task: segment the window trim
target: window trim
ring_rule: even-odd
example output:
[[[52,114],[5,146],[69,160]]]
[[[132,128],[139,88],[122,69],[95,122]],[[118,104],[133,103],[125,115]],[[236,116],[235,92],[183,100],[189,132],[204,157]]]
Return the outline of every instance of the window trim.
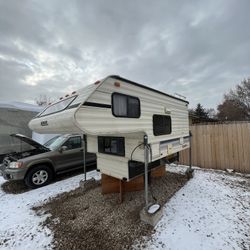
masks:
[[[111,96],[111,101],[112,107],[111,105],[112,110],[112,114],[114,117],[121,118],[137,119],[139,119],[141,116],[141,108],[140,99],[137,97],[121,93],[117,92],[113,92]],[[127,97],[127,108],[128,106],[128,97],[134,98],[138,100],[139,106],[139,116],[137,117],[121,116],[117,116],[119,115],[114,114],[114,99],[113,97],[115,94]]]
[[[153,114],[152,119],[152,124],[153,132],[154,136],[160,136],[164,136],[172,134],[172,117],[170,115],[158,114]],[[158,134],[156,135],[154,127],[154,117],[156,116],[160,116],[169,117],[170,119],[170,133],[163,134],[159,134],[159,135]]]
[[[98,153],[100,153],[104,154],[117,156],[121,157],[125,157],[125,138],[123,137],[107,136],[98,136],[97,139],[98,149]],[[109,138],[110,140],[115,139],[122,139],[123,143],[123,152],[121,154],[109,152],[104,152],[104,149],[103,152],[100,151],[99,148],[100,150],[99,145],[99,138],[103,140],[105,140],[105,138]]]

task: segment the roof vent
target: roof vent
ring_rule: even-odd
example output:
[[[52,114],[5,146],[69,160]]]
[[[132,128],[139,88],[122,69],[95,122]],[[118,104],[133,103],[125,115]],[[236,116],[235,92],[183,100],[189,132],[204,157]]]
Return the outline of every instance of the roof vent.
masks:
[[[174,96],[181,99],[186,100],[186,97],[180,94],[176,93],[174,93]]]

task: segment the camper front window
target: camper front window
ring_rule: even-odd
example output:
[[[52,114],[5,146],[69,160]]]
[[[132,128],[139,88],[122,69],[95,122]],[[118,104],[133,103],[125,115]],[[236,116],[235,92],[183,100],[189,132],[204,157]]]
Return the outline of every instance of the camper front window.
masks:
[[[76,97],[77,96],[72,96],[74,97],[71,97],[56,103],[49,106],[43,111],[39,114],[39,117],[47,115],[58,112],[63,110],[67,107],[68,107],[71,102],[72,104],[72,102]]]
[[[130,118],[139,118],[140,116],[140,102],[139,98],[122,94],[118,93],[113,93],[112,96],[112,111],[113,115],[117,117]]]

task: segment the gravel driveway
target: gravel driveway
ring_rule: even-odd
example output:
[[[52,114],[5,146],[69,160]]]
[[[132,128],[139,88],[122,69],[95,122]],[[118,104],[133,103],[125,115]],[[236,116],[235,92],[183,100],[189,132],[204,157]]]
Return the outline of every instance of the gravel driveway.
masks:
[[[119,205],[119,194],[114,194],[102,195],[100,186],[85,192],[80,188],[61,195],[42,206],[35,209],[38,214],[46,212],[51,214],[44,224],[51,229],[54,234],[53,244],[55,249],[130,249],[134,241],[138,240],[143,242],[142,237],[151,235],[153,228],[141,222],[139,217],[139,213],[144,204],[144,191],[131,192],[125,194],[123,203]],[[166,203],[188,180],[185,176],[175,173],[167,173],[164,177],[152,178],[151,192],[158,202],[162,205]]]

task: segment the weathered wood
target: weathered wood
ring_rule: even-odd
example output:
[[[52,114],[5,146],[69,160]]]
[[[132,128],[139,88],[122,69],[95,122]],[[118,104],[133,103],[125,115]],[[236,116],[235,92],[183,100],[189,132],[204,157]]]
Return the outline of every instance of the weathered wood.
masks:
[[[191,130],[193,135],[192,142],[192,161],[194,166],[198,166],[204,168],[211,168],[224,170],[228,168],[234,169],[235,171],[245,173],[250,173],[250,122],[231,122],[233,123],[209,124],[195,125],[191,126]],[[187,165],[189,164],[189,154],[188,150],[180,151],[180,163]]]
[[[127,192],[143,190],[144,188],[144,180],[143,176],[140,176],[128,182],[103,174],[102,175],[102,182],[101,180],[102,186],[102,194],[115,193],[120,193],[121,187],[122,184],[122,190],[123,192]]]
[[[120,193],[120,202],[122,199],[122,194],[125,192],[139,191],[144,189],[144,176],[139,176],[135,178],[130,181],[123,181],[119,179],[103,174],[102,175],[102,181],[101,179],[102,187],[102,194],[115,193]],[[151,177],[157,177],[164,176],[166,172],[165,166],[160,166],[150,171],[152,172],[151,173]]]
[[[119,180],[120,194],[120,203],[124,202],[123,201],[123,181],[121,180]]]
[[[151,171],[151,177],[160,177],[165,175],[166,171],[166,167],[163,165],[164,166],[160,166],[156,168]]]

